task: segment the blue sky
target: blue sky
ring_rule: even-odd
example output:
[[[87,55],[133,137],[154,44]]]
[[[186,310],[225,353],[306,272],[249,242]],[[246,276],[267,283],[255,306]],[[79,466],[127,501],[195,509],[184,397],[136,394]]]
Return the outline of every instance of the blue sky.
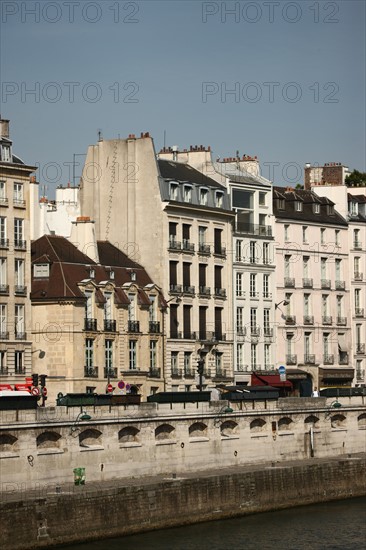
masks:
[[[85,153],[88,145],[97,142],[97,130],[101,129],[105,140],[150,131],[157,150],[163,145],[165,131],[167,145],[178,145],[181,149],[196,144],[211,145],[215,157],[234,156],[236,152],[259,156],[263,174],[279,185],[301,182],[304,163],[342,162],[352,169],[366,170],[365,109],[365,1],[257,1],[227,2],[171,1],[38,1],[16,2],[3,0],[1,4],[1,115],[11,120],[11,135],[15,145],[14,150],[25,162],[40,165],[38,177],[51,197],[56,184],[66,184],[72,176],[73,155]]]

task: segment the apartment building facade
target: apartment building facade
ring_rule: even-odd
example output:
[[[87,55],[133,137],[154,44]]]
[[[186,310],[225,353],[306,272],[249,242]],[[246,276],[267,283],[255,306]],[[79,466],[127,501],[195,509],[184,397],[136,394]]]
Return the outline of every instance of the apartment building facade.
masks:
[[[146,396],[163,389],[163,358],[164,346],[161,330],[165,302],[159,288],[153,282],[143,268],[106,240],[95,243],[93,259],[87,256],[64,237],[45,235],[32,243],[32,334],[34,345],[42,352],[34,356],[34,372],[47,375],[48,403],[54,403],[58,393],[105,393],[107,385],[111,384],[117,394],[130,390],[140,394],[146,401]],[[75,225],[88,226],[92,222],[84,218],[77,221]],[[124,382],[124,388],[117,387],[119,382]],[[85,243],[81,235],[80,244]]]
[[[120,248],[130,250],[132,257],[142,263],[167,298],[167,313],[163,316],[162,335],[166,342],[164,357],[167,390],[197,389],[197,360],[204,361],[204,386],[213,387],[220,382],[233,382],[232,338],[232,257],[230,253],[233,216],[225,187],[187,164],[161,158],[157,160],[152,139],[148,134],[142,134],[140,138],[131,135],[125,140],[102,141],[88,150],[80,188],[81,214],[94,218],[97,238],[108,237],[113,243],[120,242]],[[99,173],[92,171],[98,165]]]
[[[335,209],[334,204],[329,198],[317,196],[314,192],[274,187],[273,208],[276,219],[275,230],[276,254],[277,318],[277,358],[284,365],[302,370],[310,375],[313,386],[322,387],[351,384],[355,373],[352,364],[352,337],[350,284],[348,279],[349,267],[348,240],[348,223]]]
[[[31,283],[30,260],[30,234],[29,230],[31,211],[31,201],[32,191],[37,185],[35,177],[30,175],[35,172],[36,167],[25,164],[19,157],[14,154],[12,141],[9,137],[9,120],[0,119],[0,126],[0,384],[11,384],[24,383],[25,376],[30,376],[32,361],[32,348],[30,331],[31,317],[31,309],[29,297]]]

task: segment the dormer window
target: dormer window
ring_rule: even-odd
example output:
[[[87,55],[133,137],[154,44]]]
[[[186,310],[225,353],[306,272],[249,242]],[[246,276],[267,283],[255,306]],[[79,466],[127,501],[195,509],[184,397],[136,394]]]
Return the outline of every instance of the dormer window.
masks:
[[[319,214],[320,212],[320,204],[316,203],[314,203],[313,206],[313,211],[315,214]]]
[[[357,216],[358,214],[358,203],[352,201],[352,202],[349,203],[349,212],[351,216]]]
[[[176,183],[170,183],[170,200],[178,200],[178,184]]]
[[[1,161],[4,162],[11,162],[11,152],[10,145],[4,144],[1,147]]]
[[[206,189],[201,188],[200,191],[200,204],[203,205],[207,205],[208,201],[208,190]]]
[[[95,269],[91,267],[89,267],[89,277],[90,279],[94,279],[95,277]]]
[[[332,205],[327,205],[327,211],[328,215],[334,215],[334,206]]]
[[[48,278],[49,276],[49,264],[47,263],[43,263],[41,264],[35,264],[33,267],[33,274],[34,278]]]
[[[131,271],[130,275],[131,277],[131,281],[136,281],[136,273],[135,271]]]
[[[215,206],[218,208],[222,208],[223,204],[223,196],[224,196],[222,192],[216,192],[215,197]]]
[[[192,187],[187,185],[185,185],[184,188],[184,202],[191,203],[192,201]]]
[[[109,274],[109,278],[110,280],[114,280],[115,278],[115,272],[112,270],[110,270]]]
[[[301,212],[302,210],[302,202],[298,201],[295,201],[295,211]]]
[[[285,210],[285,200],[283,199],[278,199],[278,209],[281,210]]]

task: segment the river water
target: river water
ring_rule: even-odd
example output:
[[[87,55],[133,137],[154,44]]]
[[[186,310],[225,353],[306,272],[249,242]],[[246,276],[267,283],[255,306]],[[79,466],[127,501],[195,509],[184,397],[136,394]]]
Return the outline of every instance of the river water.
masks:
[[[239,518],[209,522],[176,528],[154,531],[146,533],[63,547],[69,550],[157,550],[299,550],[366,550],[366,497],[311,505],[273,512],[267,512]]]

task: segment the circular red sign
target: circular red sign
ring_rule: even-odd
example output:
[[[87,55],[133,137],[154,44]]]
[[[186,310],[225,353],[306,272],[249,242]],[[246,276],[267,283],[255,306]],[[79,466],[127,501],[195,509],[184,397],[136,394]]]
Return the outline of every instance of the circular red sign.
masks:
[[[47,396],[47,389],[48,388],[44,387],[43,386],[42,391],[43,396]]]
[[[113,388],[112,384],[108,384],[107,387],[107,391],[108,393],[112,393],[113,392]]]
[[[38,394],[40,393],[38,388],[37,387],[33,387],[31,391],[32,395],[36,396],[40,395]]]
[[[118,385],[119,389],[124,389],[125,385],[124,380],[123,382],[122,380],[118,382]]]

